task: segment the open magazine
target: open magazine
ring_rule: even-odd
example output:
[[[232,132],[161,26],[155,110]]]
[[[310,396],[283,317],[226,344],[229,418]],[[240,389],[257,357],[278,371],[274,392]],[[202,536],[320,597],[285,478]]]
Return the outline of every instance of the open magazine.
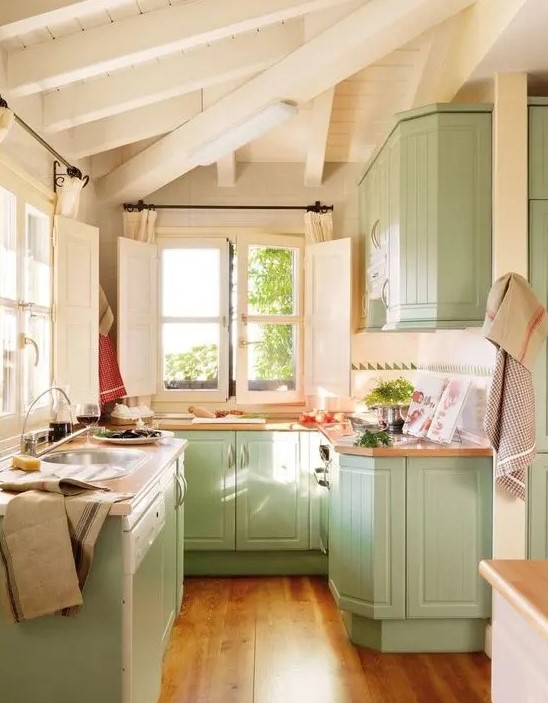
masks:
[[[403,429],[404,433],[417,437],[425,437],[430,440],[441,443],[448,443],[452,441],[455,430],[470,387],[470,378],[464,377],[454,377],[450,378],[425,374],[419,374],[416,379],[415,387]]]

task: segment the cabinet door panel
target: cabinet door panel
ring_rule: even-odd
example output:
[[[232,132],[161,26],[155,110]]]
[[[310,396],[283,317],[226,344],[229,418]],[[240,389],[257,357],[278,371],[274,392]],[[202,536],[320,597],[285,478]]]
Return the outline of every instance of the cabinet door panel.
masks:
[[[254,432],[237,432],[237,457],[236,550],[290,550],[309,549],[309,489],[307,472],[301,470],[299,432]]]
[[[364,457],[357,458],[344,455],[340,457],[340,467],[335,469],[331,475],[329,576],[332,588],[337,595],[340,608],[363,616],[375,618],[404,618],[405,611],[405,459],[375,459]]]
[[[188,487],[188,495],[185,502],[185,550],[235,550],[235,467],[231,457],[235,456],[235,432],[197,431],[177,432],[177,436],[190,440],[185,452],[185,468]]]
[[[184,591],[184,549],[185,545],[184,540],[184,503],[186,500],[186,490],[184,460],[184,455],[179,458],[177,465],[177,475],[183,484],[184,493],[179,499],[183,502],[177,505],[176,514],[176,587],[177,591],[176,596],[176,614],[180,613]]]
[[[548,456],[540,454],[535,461],[529,471],[528,494],[529,492],[528,505],[529,540],[528,555],[530,559],[548,559]]]
[[[548,199],[548,106],[531,106],[529,109],[529,199]]]
[[[537,296],[544,306],[548,306],[548,201],[536,201],[530,203],[529,251],[530,255],[529,267],[530,275],[530,282]],[[548,348],[546,342],[544,342],[537,358],[533,373],[536,401],[535,413],[536,423],[536,440],[538,451],[548,451],[548,395],[546,391],[548,375]]]
[[[467,618],[490,616],[490,590],[478,573],[479,561],[491,557],[492,521],[492,459],[428,458],[408,460],[407,479],[407,617],[462,617]]]

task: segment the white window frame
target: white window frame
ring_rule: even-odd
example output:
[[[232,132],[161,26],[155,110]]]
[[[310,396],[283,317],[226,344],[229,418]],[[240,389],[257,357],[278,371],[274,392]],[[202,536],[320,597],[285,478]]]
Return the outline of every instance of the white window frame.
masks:
[[[159,356],[157,384],[158,391],[155,396],[157,401],[225,402],[229,396],[228,362],[229,354],[229,243],[228,237],[201,237],[182,233],[178,236],[158,236],[157,241],[159,261],[158,292],[158,328],[157,333]],[[161,307],[161,294],[163,275],[162,266],[163,254],[170,249],[183,249],[185,248],[193,249],[200,248],[211,248],[219,250],[221,278],[220,285],[219,316],[207,318],[179,317],[163,317]],[[190,323],[199,321],[217,323],[220,329],[219,364],[218,374],[219,384],[216,389],[192,390],[164,390],[163,367],[162,328],[163,322],[171,322]]]
[[[51,385],[53,369],[53,330],[55,307],[53,296],[54,268],[53,243],[53,227],[54,193],[27,173],[3,154],[0,158],[0,186],[16,196],[17,262],[17,301],[2,300],[4,306],[15,311],[17,315],[17,345],[15,357],[16,375],[16,397],[14,413],[0,416],[0,450],[12,447],[14,438],[21,432],[25,415],[28,408],[24,398],[24,366],[26,356],[33,353],[30,347],[21,344],[22,335],[28,332],[25,322],[26,313],[22,305],[23,291],[24,245],[26,237],[27,213],[33,210],[47,217],[49,230],[51,271],[51,308],[36,306],[37,311],[51,315],[51,337],[49,375]],[[44,424],[49,414],[50,400],[45,396],[43,404],[39,404],[29,418],[29,428],[39,423]]]
[[[252,234],[240,234],[237,239],[238,274],[237,294],[238,306],[236,364],[236,403],[241,404],[285,404],[302,403],[304,396],[304,310],[304,241],[301,236],[277,235],[266,237],[258,237]],[[248,249],[253,246],[289,248],[297,250],[298,259],[296,269],[295,310],[293,315],[282,316],[278,315],[249,315],[248,310],[247,288],[248,278]],[[291,324],[297,327],[297,343],[295,351],[295,389],[291,391],[269,391],[249,390],[247,374],[249,345],[247,338],[248,323],[262,322],[274,324]]]
[[[231,243],[237,247],[253,245],[291,247],[299,250],[299,260],[297,268],[298,280],[296,294],[297,305],[296,314],[279,320],[299,325],[298,344],[296,351],[296,390],[286,392],[238,390],[238,377],[236,383],[236,402],[258,405],[272,404],[285,405],[301,405],[304,401],[304,250],[305,243],[304,233],[297,233],[293,230],[288,231],[257,228],[216,227],[212,228],[174,227],[158,228],[156,242],[161,262],[163,250],[169,248],[180,248],[184,246],[202,246],[208,242],[217,242]],[[219,370],[219,378],[227,388],[209,391],[164,390],[162,374],[161,327],[163,319],[159,309],[157,337],[159,344],[159,357],[157,383],[158,390],[154,397],[154,401],[162,404],[162,408],[168,408],[167,403],[208,402],[224,402],[229,399],[228,378],[228,352],[230,344],[228,319],[229,313],[229,255],[227,246],[226,261],[220,290],[224,292],[223,307],[226,317],[225,334],[226,346],[220,355],[226,357],[226,365],[223,378]],[[241,301],[238,300],[237,340],[241,338]],[[162,274],[160,263],[158,279],[159,307],[161,294]],[[240,359],[236,359],[237,370],[245,360]],[[238,269],[238,276],[242,275],[243,268],[239,262]],[[239,297],[242,289],[238,279],[237,285]],[[239,354],[240,349],[236,348],[232,350],[235,356]]]

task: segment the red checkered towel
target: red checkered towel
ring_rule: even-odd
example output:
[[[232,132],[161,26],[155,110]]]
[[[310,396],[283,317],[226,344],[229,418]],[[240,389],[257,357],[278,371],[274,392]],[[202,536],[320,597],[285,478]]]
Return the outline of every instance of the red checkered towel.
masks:
[[[100,398],[101,405],[105,404],[127,395],[125,387],[119,369],[116,352],[112,339],[107,335],[99,335],[99,376]]]
[[[526,471],[536,456],[535,433],[535,401],[531,369],[548,332],[548,318],[546,310],[537,298],[526,280],[517,274],[509,273],[494,282],[488,297],[486,316],[482,333],[498,347],[495,370],[488,396],[484,427],[487,435],[497,453],[495,472],[497,483],[514,495],[525,501],[526,489]]]

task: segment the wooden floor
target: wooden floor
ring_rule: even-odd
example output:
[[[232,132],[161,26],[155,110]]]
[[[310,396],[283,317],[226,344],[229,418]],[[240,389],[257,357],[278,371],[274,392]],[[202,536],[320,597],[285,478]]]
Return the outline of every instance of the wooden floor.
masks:
[[[354,647],[348,639],[324,578],[306,577],[255,578],[195,578],[186,580],[183,609],[175,625],[164,663],[162,694],[158,703],[490,703],[490,662],[484,654],[412,655],[380,654],[368,649]]]

